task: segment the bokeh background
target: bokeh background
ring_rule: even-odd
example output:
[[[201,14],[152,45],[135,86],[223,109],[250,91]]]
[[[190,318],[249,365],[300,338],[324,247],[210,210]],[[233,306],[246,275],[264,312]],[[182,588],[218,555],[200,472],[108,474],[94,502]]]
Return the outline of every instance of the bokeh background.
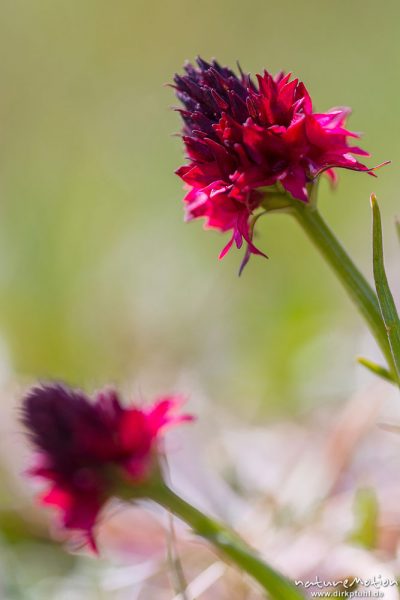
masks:
[[[128,1],[2,0],[0,10],[0,375],[5,388],[2,450],[7,474],[9,454],[19,454],[19,431],[14,418],[20,390],[36,379],[59,378],[89,390],[113,382],[129,394],[147,398],[166,391],[181,390],[211,426],[219,424],[217,413],[249,425],[291,418],[304,419],[321,405],[339,408],[367,380],[362,368],[355,366],[354,355],[364,352],[375,353],[362,322],[326,266],[288,216],[271,216],[259,222],[259,246],[271,256],[269,261],[254,257],[239,280],[237,273],[242,256],[234,250],[220,263],[216,257],[227,240],[216,232],[203,232],[201,222],[183,224],[181,181],[172,173],[182,162],[178,115],[169,109],[175,102],[172,89],[165,86],[186,60],[199,54],[232,66],[238,59],[245,70],[292,71],[306,83],[318,110],[338,105],[352,106],[351,128],[365,133],[361,145],[371,152],[370,166],[392,159],[375,180],[364,174],[341,172],[339,187],[332,191],[324,181],[320,190],[320,209],[366,274],[371,278],[371,252],[369,194],[375,190],[382,206],[388,271],[395,282],[400,252],[394,229],[394,215],[399,211],[399,135],[400,9],[397,1],[349,0],[328,1],[212,0]],[[5,475],[1,499],[9,526],[17,494]],[[34,592],[14,585],[6,598],[31,598]],[[16,521],[4,545],[29,531]],[[13,486],[26,487],[18,482],[17,465]]]

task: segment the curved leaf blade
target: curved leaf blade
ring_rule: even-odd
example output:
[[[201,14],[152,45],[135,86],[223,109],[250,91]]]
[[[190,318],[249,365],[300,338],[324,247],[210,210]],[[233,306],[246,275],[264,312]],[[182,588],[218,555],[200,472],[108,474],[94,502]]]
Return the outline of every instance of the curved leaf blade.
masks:
[[[357,362],[366,368],[374,374],[391,383],[397,383],[397,381],[389,370],[365,357],[358,357]]]
[[[385,326],[396,369],[397,378],[397,382],[400,383],[400,321],[387,278],[384,263],[382,229],[380,212],[377,200],[375,194],[371,194],[371,204],[373,219],[373,271],[377,295],[382,316]]]

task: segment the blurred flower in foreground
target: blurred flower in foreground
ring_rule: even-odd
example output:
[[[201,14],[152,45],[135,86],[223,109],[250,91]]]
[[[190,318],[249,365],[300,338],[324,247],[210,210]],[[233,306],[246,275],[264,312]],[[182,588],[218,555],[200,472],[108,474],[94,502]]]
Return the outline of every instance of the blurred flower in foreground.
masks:
[[[272,592],[272,597],[299,600],[303,598],[292,582],[269,566],[239,537],[224,525],[212,519],[173,492],[166,484],[162,477],[159,458],[159,450],[156,443],[162,430],[167,426],[192,419],[189,415],[175,415],[174,411],[179,403],[175,397],[161,399],[148,410],[136,408],[124,409],[115,392],[103,392],[97,395],[94,404],[82,393],[57,385],[33,388],[25,399],[23,421],[28,428],[33,442],[39,452],[39,460],[31,474],[49,479],[52,485],[42,500],[46,503],[55,505],[63,512],[63,525],[68,529],[77,529],[83,531],[93,550],[97,550],[93,530],[100,510],[105,502],[112,497],[128,500],[147,499],[155,502],[189,524],[196,534],[206,539],[228,559],[254,579],[268,593]]]
[[[265,70],[263,75],[257,75],[257,83],[240,70],[240,77],[214,60],[210,64],[198,57],[196,66],[189,63],[185,65],[186,74],[174,76],[176,93],[183,106],[180,112],[184,121],[183,138],[189,162],[176,171],[185,183],[188,191],[185,198],[187,219],[205,217],[206,227],[225,231],[232,230],[232,238],[219,255],[221,259],[234,243],[239,249],[245,239],[248,246],[247,253],[263,254],[252,243],[253,214],[262,204],[267,195],[286,195],[305,203],[309,203],[311,184],[324,171],[333,182],[336,178],[335,168],[339,167],[359,171],[372,171],[354,158],[352,154],[368,156],[367,152],[348,143],[349,136],[358,139],[359,135],[346,129],[345,122],[350,112],[348,108],[334,108],[325,113],[313,113],[312,101],[303,83],[287,74],[280,73],[274,77]]]
[[[123,408],[116,392],[109,390],[98,392],[93,403],[81,392],[54,383],[41,387],[34,387],[24,399],[22,420],[38,453],[37,462],[29,474],[49,480],[50,487],[41,499],[44,504],[56,505],[62,514],[62,523],[65,528],[82,531],[93,550],[97,550],[93,530],[100,510],[105,502],[127,483],[137,487],[138,498],[145,494],[145,486],[149,481],[160,477],[159,452],[158,443],[166,427],[193,419],[188,415],[177,414],[181,399],[174,397],[164,397],[147,409],[134,407]]]

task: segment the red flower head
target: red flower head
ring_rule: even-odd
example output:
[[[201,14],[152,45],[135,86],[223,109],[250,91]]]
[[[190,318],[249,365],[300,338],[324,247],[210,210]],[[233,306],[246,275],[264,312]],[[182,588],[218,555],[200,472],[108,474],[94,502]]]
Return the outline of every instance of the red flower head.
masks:
[[[246,260],[251,253],[262,254],[252,243],[252,230],[255,220],[253,214],[269,193],[285,193],[302,202],[309,202],[310,185],[324,171],[332,181],[336,177],[334,169],[340,167],[358,171],[372,172],[365,165],[355,159],[353,155],[369,156],[364,150],[349,144],[348,139],[360,137],[345,128],[345,121],[350,112],[348,108],[335,108],[325,113],[313,113],[312,101],[303,83],[282,73],[273,77],[266,71],[257,77],[257,83],[241,71],[239,76],[229,69],[222,67],[215,61],[208,63],[198,57],[196,66],[186,63],[184,76],[175,75],[175,93],[184,106],[179,110],[184,121],[183,138],[189,162],[176,171],[185,183],[188,190],[185,200],[187,219],[205,217],[205,227],[232,232],[232,238],[220,254],[221,259],[235,242],[238,249],[246,240],[248,248]]]
[[[62,523],[65,528],[83,532],[92,549],[96,550],[93,529],[100,510],[105,502],[114,494],[116,481],[124,480],[131,485],[139,487],[149,481],[159,471],[158,456],[158,443],[166,427],[191,419],[190,415],[179,415],[176,411],[180,404],[180,399],[176,397],[164,397],[147,409],[134,407],[124,408],[121,404],[117,393],[113,391],[99,392],[92,403],[83,393],[57,384],[51,384],[41,387],[34,387],[24,399],[22,423],[27,427],[30,438],[38,452],[37,463],[29,474],[46,479],[51,484],[41,499],[43,503],[57,506],[62,515]]]

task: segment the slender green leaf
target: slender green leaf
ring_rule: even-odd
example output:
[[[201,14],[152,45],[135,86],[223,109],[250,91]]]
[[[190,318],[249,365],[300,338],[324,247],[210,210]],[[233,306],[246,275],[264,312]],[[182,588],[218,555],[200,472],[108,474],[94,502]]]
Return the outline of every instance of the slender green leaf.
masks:
[[[355,522],[356,520],[355,528],[350,537],[351,541],[364,547],[371,550],[375,548],[377,544],[378,534],[378,529],[379,507],[377,497],[375,491],[371,488],[363,488],[358,490],[355,497],[354,510]]]
[[[362,365],[376,375],[387,381],[393,383],[397,383],[397,382],[393,375],[389,370],[382,366],[364,357],[358,357],[357,359],[358,363]]]
[[[373,193],[371,196],[371,203],[373,218],[373,268],[375,284],[380,308],[396,369],[397,373],[398,382],[400,382],[400,321],[391,291],[388,282],[385,270],[383,252],[382,230],[380,212],[376,197]]]

